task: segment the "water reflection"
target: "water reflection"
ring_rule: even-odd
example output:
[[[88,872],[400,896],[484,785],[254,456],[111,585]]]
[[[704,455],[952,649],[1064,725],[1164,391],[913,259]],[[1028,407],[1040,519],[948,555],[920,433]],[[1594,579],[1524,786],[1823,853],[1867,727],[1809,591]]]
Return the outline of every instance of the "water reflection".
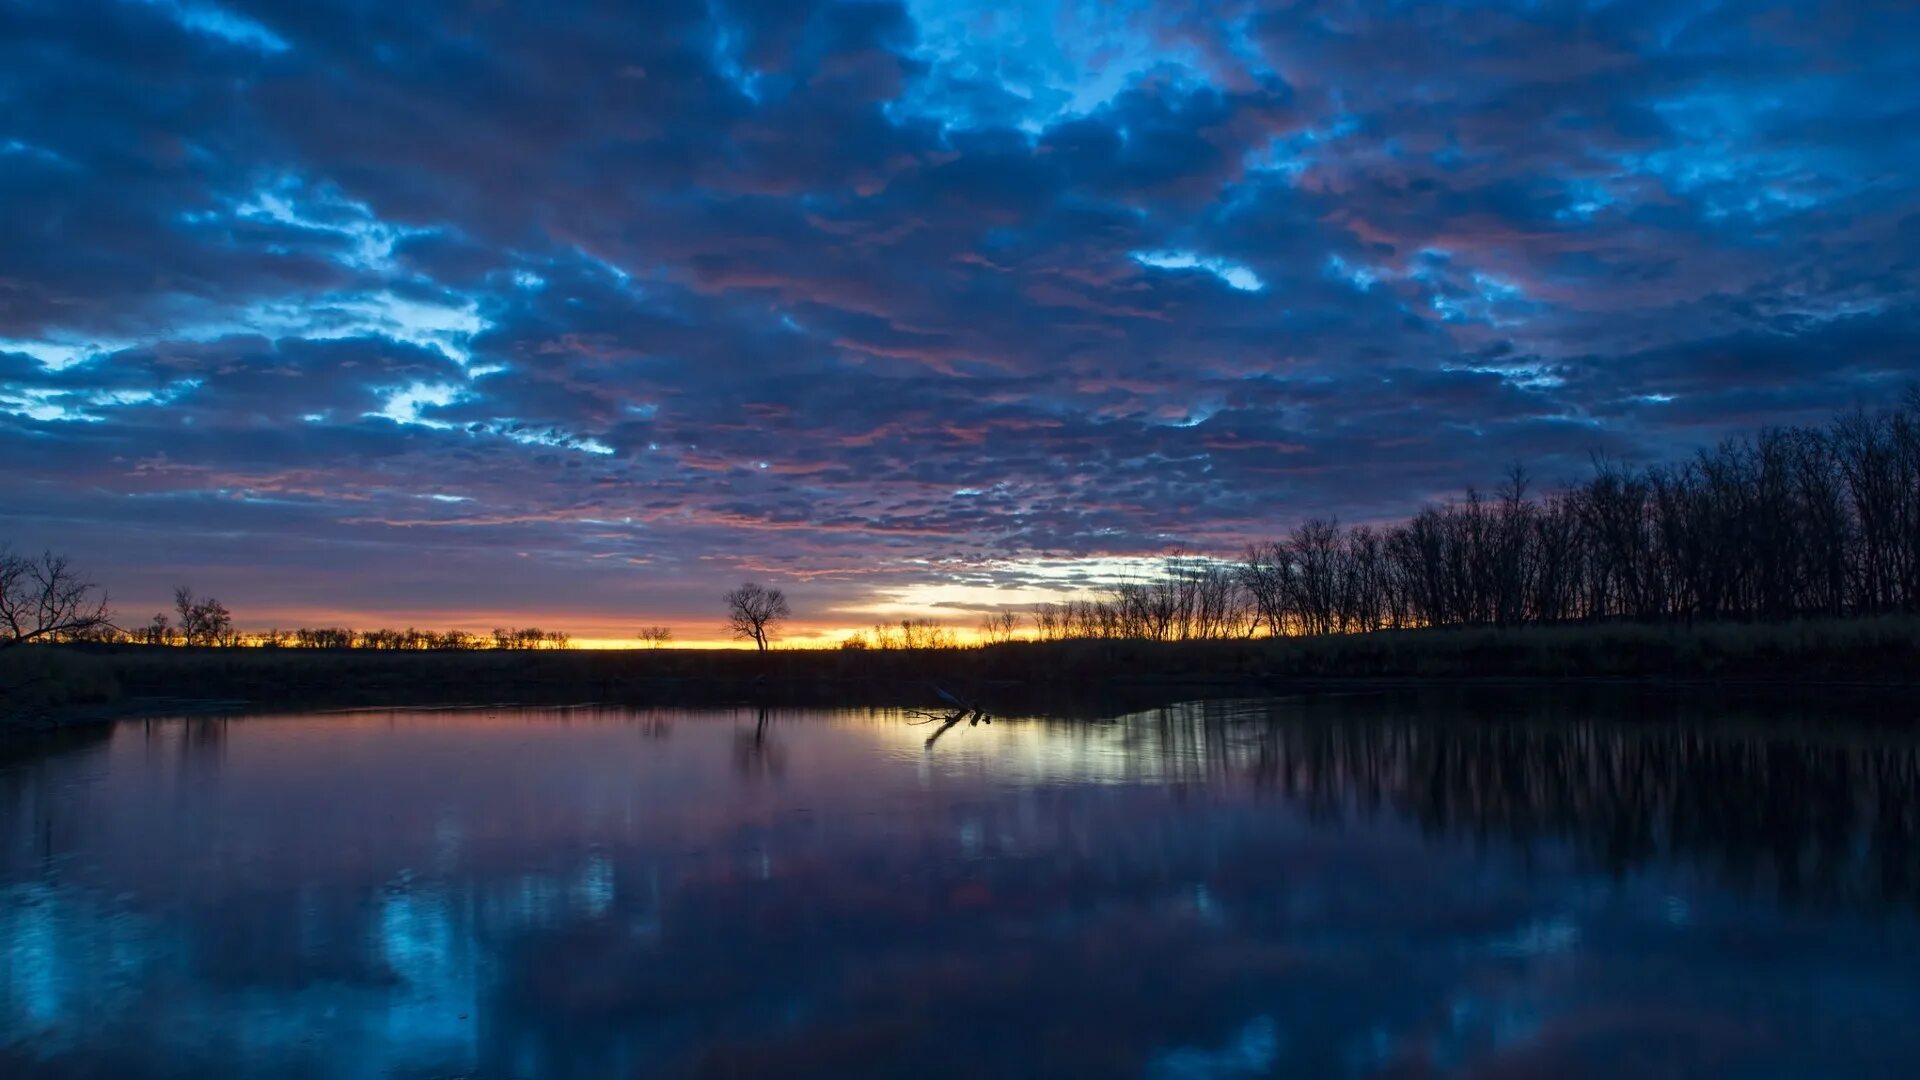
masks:
[[[1528,844],[1545,839],[1563,842],[1616,875],[1648,861],[1679,861],[1782,900],[1913,909],[1920,904],[1920,743],[1903,731],[1710,727],[1682,721],[1593,723],[1558,716],[1548,723],[1508,698],[1492,707],[1454,702],[1451,711],[1390,709],[1362,723],[1346,722],[1373,707],[1366,702],[1307,698],[1288,705],[1219,703],[1186,705],[1133,718],[1154,723],[1166,769],[1186,768],[1194,781],[1239,777],[1276,790],[1311,815],[1339,820],[1352,813],[1389,812],[1439,835]]]
[[[956,729],[928,752],[925,731],[886,713],[399,712],[123,725],[100,737],[0,763],[0,1071],[13,1074],[364,1076],[882,1075],[1363,1075],[1401,1072],[1910,1074],[1920,1061],[1920,922],[1915,921],[1920,745],[1896,729],[1800,723],[1797,714],[1684,717],[1526,696],[1373,696],[1179,706],[1092,725],[1010,721]]]
[[[784,771],[786,754],[779,742],[769,736],[769,709],[762,707],[755,710],[755,721],[750,731],[737,731],[734,737],[734,751],[736,772],[743,778],[752,779],[769,777],[778,778]]]

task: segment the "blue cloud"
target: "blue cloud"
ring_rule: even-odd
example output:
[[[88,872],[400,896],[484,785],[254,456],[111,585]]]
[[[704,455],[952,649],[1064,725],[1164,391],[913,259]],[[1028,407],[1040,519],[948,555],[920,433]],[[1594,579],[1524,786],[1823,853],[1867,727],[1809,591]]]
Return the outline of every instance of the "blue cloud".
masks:
[[[527,602],[625,603],[582,567],[617,557],[643,586],[678,589],[743,568],[808,576],[825,602],[851,602],[930,571],[1012,558],[1138,556],[1170,542],[1229,547],[1310,512],[1381,518],[1527,458],[1543,476],[1572,474],[1593,450],[1650,457],[1739,428],[1882,399],[1920,369],[1914,334],[1920,229],[1920,13],[1894,5],[1867,22],[1820,4],[1261,3],[676,0],[648,5],[356,5],[330,0],[76,0],[0,7],[0,440],[7,531],[115,565],[131,523],[159,537],[127,590],[163,586],[180,551],[328,568],[315,543],[363,545],[369,582],[405,564],[426,528],[448,573],[531,581]]]
[[[1132,252],[1132,258],[1142,265],[1158,269],[1200,269],[1212,274],[1233,289],[1245,292],[1258,292],[1264,288],[1264,284],[1256,273],[1242,265],[1230,260],[1183,251]]]
[[[267,27],[252,19],[214,4],[189,0],[125,0],[125,2],[145,4],[160,10],[187,30],[209,35],[225,42],[269,53],[278,53],[287,49],[287,43]]]

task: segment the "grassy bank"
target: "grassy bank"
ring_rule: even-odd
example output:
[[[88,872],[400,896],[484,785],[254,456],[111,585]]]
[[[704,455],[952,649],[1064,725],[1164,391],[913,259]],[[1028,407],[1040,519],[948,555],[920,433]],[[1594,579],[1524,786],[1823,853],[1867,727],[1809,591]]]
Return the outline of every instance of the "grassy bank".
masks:
[[[0,687],[8,688],[0,714],[17,721],[108,714],[145,702],[149,708],[218,700],[272,707],[395,704],[612,702],[651,705],[773,704],[935,705],[934,682],[996,711],[1066,711],[1090,698],[1255,693],[1321,680],[1440,681],[1576,678],[1920,682],[1920,618],[1683,626],[1621,624],[1510,629],[1441,629],[1308,638],[1178,642],[1084,640],[1011,643],[968,649],[754,652],[713,650],[403,652],[102,646],[29,647],[0,653]]]

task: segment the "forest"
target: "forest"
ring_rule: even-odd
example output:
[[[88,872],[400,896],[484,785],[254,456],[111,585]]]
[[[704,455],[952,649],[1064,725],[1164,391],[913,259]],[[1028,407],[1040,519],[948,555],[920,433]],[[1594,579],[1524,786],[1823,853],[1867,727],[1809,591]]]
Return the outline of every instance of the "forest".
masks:
[[[1175,553],[1153,579],[1116,584],[1100,595],[1046,605],[1031,614],[1031,635],[1040,640],[1085,639],[1179,640],[1320,635],[1445,626],[1505,627],[1611,621],[1654,623],[1870,616],[1920,611],[1920,394],[1910,390],[1901,405],[1878,412],[1854,411],[1823,426],[1769,428],[1701,450],[1683,461],[1635,467],[1599,457],[1584,482],[1537,495],[1518,465],[1491,491],[1468,489],[1456,500],[1423,508],[1396,525],[1343,527],[1340,522],[1310,517],[1281,538],[1250,545],[1237,560]],[[988,640],[1011,640],[1027,628],[991,615],[982,629]]]

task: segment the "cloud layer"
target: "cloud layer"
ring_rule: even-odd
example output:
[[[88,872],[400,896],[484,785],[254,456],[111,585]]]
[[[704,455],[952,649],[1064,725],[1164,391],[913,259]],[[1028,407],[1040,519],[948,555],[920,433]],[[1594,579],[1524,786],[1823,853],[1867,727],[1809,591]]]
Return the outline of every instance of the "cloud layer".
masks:
[[[1388,518],[1523,458],[1546,480],[1578,474],[1591,452],[1660,457],[1735,429],[1887,400],[1920,371],[1915,285],[1920,273],[1920,11],[1895,3],[1123,3],[485,2],[401,5],[333,0],[0,0],[0,514],[0,536],[70,549],[133,603],[156,603],[177,579],[226,596],[246,622],[389,616],[435,622],[548,616],[591,631],[654,612],[704,625],[717,591],[746,574],[787,582],[815,623],[914,586],[1012,587],[1070,580],[1057,562],[1231,546],[1311,514]]]

